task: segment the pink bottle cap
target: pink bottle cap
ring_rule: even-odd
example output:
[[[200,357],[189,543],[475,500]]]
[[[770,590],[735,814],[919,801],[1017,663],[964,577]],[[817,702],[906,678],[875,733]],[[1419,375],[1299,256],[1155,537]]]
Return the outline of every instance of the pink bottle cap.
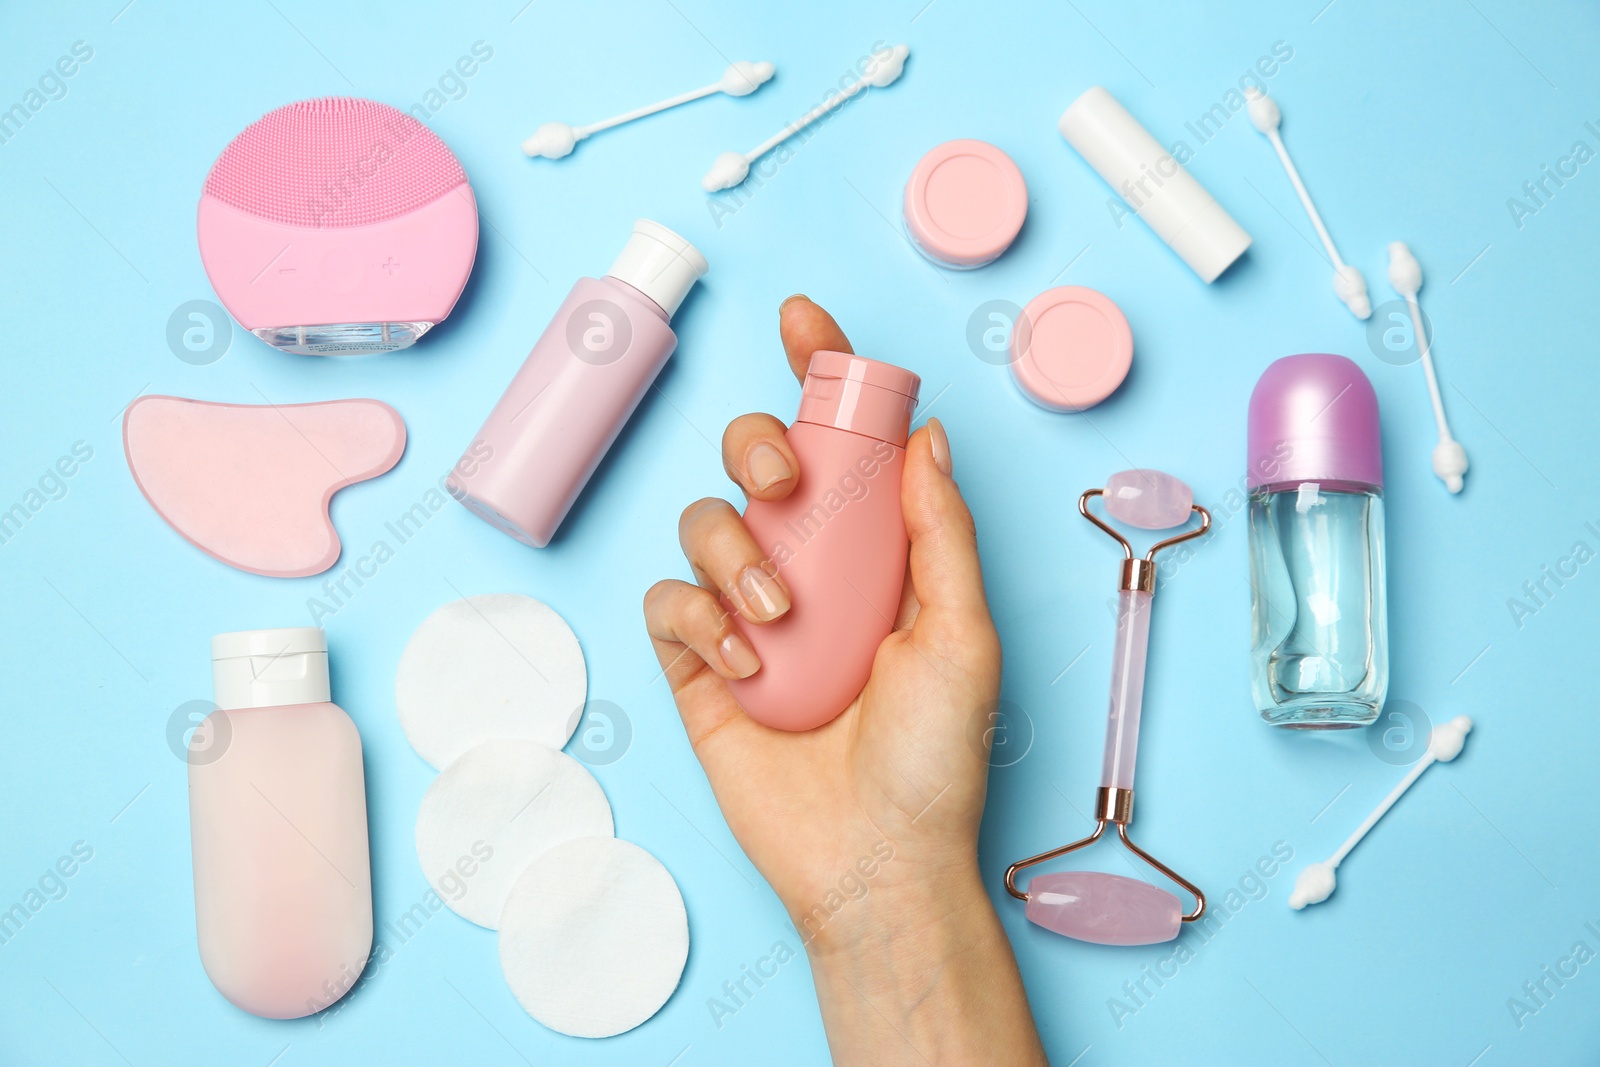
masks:
[[[1133,344],[1130,326],[1120,309],[1102,293],[1079,285],[1049,289],[1032,300],[1023,310],[1013,329],[1011,348],[1013,376],[1025,394],[1037,404],[1054,411],[1080,411],[1103,401],[1122,383],[1131,366]]]
[[[1383,480],[1378,403],[1373,387],[1361,369],[1347,357],[1329,354],[1302,354],[1281,358],[1269,365],[1256,384],[1249,403],[1247,483],[1251,489],[1273,484],[1313,482],[1346,482],[1382,487]]]
[[[830,426],[882,440],[901,447],[905,445],[920,388],[920,377],[900,367],[842,352],[823,350],[813,353],[804,384],[796,421]]]
[[[1028,194],[1023,176],[1011,158],[995,146],[980,140],[964,139],[947,142],[932,149],[917,164],[905,189],[904,213],[907,229],[918,249],[934,263],[956,269],[971,269],[991,263],[1009,247],[1019,232],[1027,212]]]

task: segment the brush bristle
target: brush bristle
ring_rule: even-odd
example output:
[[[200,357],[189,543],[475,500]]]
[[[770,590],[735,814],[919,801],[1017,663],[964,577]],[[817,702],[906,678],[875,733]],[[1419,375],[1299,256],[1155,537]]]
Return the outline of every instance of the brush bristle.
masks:
[[[369,225],[412,212],[468,181],[459,161],[433,132],[413,117],[390,106],[365,99],[338,97],[302,101],[273,110],[245,129],[222,152],[205,182],[204,192],[243,212],[284,224],[316,228],[338,228]]]

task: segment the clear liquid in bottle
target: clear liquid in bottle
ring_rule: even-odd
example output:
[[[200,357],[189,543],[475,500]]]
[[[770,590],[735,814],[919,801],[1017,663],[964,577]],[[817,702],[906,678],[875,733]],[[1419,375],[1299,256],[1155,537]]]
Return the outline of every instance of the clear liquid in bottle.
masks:
[[[1302,728],[1364,727],[1377,719],[1386,695],[1388,673],[1385,600],[1382,492],[1371,485],[1306,483],[1259,488],[1250,497],[1250,562],[1252,590],[1252,694],[1263,719],[1275,725]]]

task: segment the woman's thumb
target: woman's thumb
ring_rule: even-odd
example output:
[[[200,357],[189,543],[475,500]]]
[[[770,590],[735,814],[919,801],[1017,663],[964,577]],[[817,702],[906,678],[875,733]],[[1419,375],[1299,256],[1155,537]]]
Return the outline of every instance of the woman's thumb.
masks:
[[[982,578],[973,518],[952,476],[953,462],[949,440],[939,420],[931,419],[908,440],[906,466],[902,481],[902,510],[910,541],[909,570],[919,608],[913,631],[914,640],[931,641],[947,653],[993,633]]]

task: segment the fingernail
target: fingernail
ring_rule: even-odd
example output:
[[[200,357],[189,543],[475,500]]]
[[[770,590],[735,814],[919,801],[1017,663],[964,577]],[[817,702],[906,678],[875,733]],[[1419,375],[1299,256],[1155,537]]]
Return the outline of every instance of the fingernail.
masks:
[[[719,652],[729,671],[737,678],[742,679],[753,675],[760,667],[760,661],[750,644],[739,633],[730,633],[719,645]]]
[[[760,622],[770,622],[787,612],[790,606],[789,594],[775,575],[768,574],[761,566],[748,566],[741,574],[737,582],[738,593],[747,611]]]
[[[760,443],[751,448],[747,456],[747,465],[754,487],[759,490],[764,490],[790,477],[793,472],[788,462],[780,451],[773,445],[766,443]]]
[[[809,298],[803,294],[796,293],[784,299],[780,304],[779,310],[781,315],[788,305],[796,301],[809,301]]]
[[[941,423],[937,418],[930,418],[928,422],[932,455],[936,465],[947,477],[952,475],[953,469],[949,440]]]

